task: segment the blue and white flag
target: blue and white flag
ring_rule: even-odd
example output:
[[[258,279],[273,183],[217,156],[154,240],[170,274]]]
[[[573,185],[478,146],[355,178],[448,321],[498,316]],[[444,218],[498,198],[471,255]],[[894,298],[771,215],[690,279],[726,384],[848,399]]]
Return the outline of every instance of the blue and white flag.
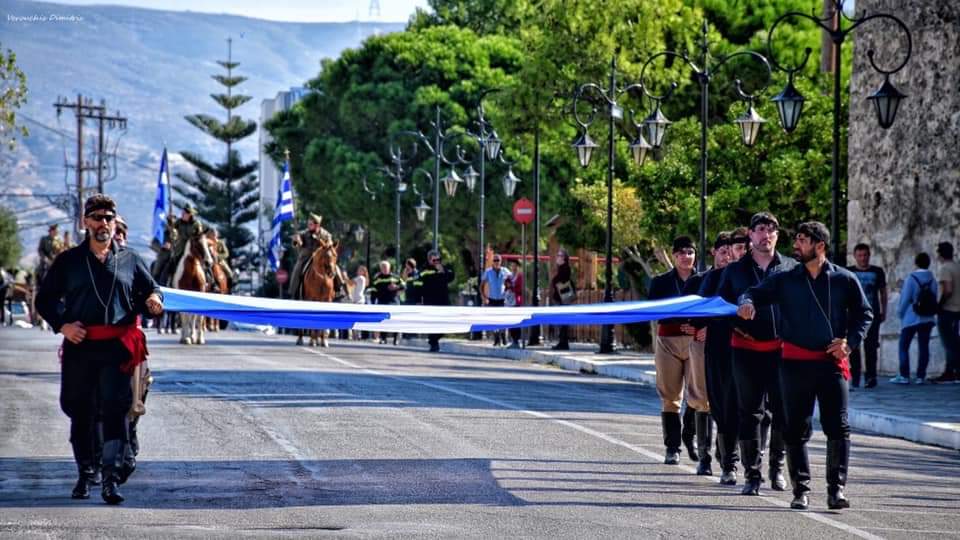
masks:
[[[164,308],[176,312],[185,312],[219,319],[255,324],[266,324],[284,328],[323,329],[351,329],[373,331],[419,333],[460,333],[547,324],[552,325],[578,325],[623,324],[670,318],[727,317],[735,314],[737,308],[720,297],[703,298],[693,295],[652,301],[620,302],[552,307],[513,307],[497,308],[466,306],[443,306],[328,303],[224,295],[163,288]]]
[[[161,246],[165,240],[165,230],[168,211],[167,204],[170,186],[169,183],[167,151],[164,147],[160,166],[155,203],[153,214],[153,237]]]
[[[289,170],[289,161],[284,163],[283,173],[283,177],[279,188],[275,212],[272,223],[272,237],[269,245],[268,256],[271,268],[274,272],[279,269],[282,246],[281,229],[282,223],[294,218],[294,211],[292,187]]]

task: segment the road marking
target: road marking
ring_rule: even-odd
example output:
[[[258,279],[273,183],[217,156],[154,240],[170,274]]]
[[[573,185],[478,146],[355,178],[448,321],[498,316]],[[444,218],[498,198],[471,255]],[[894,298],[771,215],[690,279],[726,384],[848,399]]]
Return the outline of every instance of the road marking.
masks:
[[[903,532],[933,534],[960,535],[960,532],[949,530],[931,530],[911,529],[893,528],[871,527],[862,527],[866,529],[882,531]]]
[[[304,350],[346,366],[374,375],[398,381],[415,384],[427,387],[479,401],[539,418],[548,420],[610,443],[627,449],[658,462],[662,462],[662,455],[595,430],[569,421],[553,417],[548,414],[537,411],[527,410],[512,404],[478,395],[442,385],[408,378],[400,377],[377,371],[311,348],[302,347]],[[863,530],[811,511],[804,511],[796,514],[865,539],[874,540],[882,540],[880,537]],[[783,508],[789,508],[789,502],[762,495],[757,498],[776,506]],[[682,465],[673,467],[695,474],[697,470],[691,466]],[[706,479],[707,477],[694,477]]]

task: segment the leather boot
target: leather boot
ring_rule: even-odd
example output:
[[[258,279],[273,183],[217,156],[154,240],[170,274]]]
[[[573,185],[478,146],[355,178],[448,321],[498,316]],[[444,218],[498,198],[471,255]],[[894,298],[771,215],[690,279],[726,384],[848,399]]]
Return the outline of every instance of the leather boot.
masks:
[[[699,461],[697,469],[697,475],[712,476],[711,462],[712,458],[710,454],[710,450],[712,446],[713,434],[713,421],[710,413],[706,413],[697,411],[695,416],[697,440],[697,445],[699,457]]]
[[[827,466],[826,473],[828,488],[828,497],[827,504],[829,509],[841,509],[850,507],[849,500],[845,497],[844,492],[847,476],[851,440],[847,439],[827,440]]]
[[[738,480],[736,463],[738,459],[736,448],[737,441],[735,437],[731,437],[722,433],[718,433],[717,438],[717,444],[720,456],[718,461],[721,465],[722,471],[720,478],[720,485],[736,485]]]
[[[791,509],[806,510],[809,504],[808,497],[810,478],[811,478],[809,460],[807,449],[805,444],[799,445],[787,445],[786,452],[787,465],[792,487],[794,497],[791,503]]]
[[[103,461],[102,465],[103,479],[101,490],[102,498],[107,504],[114,505],[122,503],[125,499],[118,489],[120,465],[123,457],[124,440],[111,440],[104,443],[103,452]]]
[[[741,494],[756,496],[760,494],[760,486],[762,482],[760,466],[760,443],[756,440],[739,440],[741,459],[745,472],[745,484]]]
[[[94,472],[92,464],[87,463],[85,464],[78,464],[78,479],[72,491],[71,496],[72,499],[88,499],[90,495],[89,486],[91,485]]]
[[[778,430],[771,430],[768,464],[769,468],[769,476],[772,490],[777,491],[785,491],[786,487],[786,481],[783,474],[783,469],[785,454],[784,442],[782,432]]]
[[[683,415],[681,435],[682,442],[688,453],[688,457],[695,462],[699,462],[699,457],[694,442],[696,434],[696,410],[688,404]]]
[[[680,414],[675,412],[662,412],[661,415],[664,443],[666,449],[664,463],[671,465],[678,465],[680,461],[681,427],[681,423]]]

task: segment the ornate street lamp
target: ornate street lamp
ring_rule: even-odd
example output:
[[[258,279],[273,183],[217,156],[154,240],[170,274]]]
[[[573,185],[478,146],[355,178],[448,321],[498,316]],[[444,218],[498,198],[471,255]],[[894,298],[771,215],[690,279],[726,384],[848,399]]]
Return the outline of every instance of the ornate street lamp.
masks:
[[[841,46],[851,32],[869,22],[881,19],[894,23],[906,38],[906,47],[902,62],[889,70],[881,68],[874,60],[874,50],[867,50],[869,62],[873,69],[884,76],[884,81],[879,90],[867,98],[873,102],[881,129],[887,129],[892,126],[900,103],[906,96],[897,90],[890,81],[890,77],[905,67],[912,54],[912,36],[905,23],[894,15],[886,13],[878,13],[848,16],[844,11],[845,0],[831,0],[831,14],[823,19],[803,12],[790,12],[781,16],[773,23],[768,32],[767,47],[772,66],[788,74],[788,86],[774,99],[780,112],[781,124],[788,133],[794,130],[799,120],[803,99],[793,86],[794,75],[803,69],[810,57],[812,50],[807,48],[800,63],[794,67],[779,65],[773,53],[773,34],[780,24],[791,18],[805,19],[814,23],[827,34],[832,42],[833,100],[832,174],[831,237],[834,264],[846,265],[846,258],[840,244],[839,208],[840,204],[840,155],[841,73]],[[845,29],[842,23],[844,18],[850,23]]]
[[[472,165],[469,165],[463,176],[464,184],[468,191],[473,192],[480,174],[474,169]]]
[[[581,166],[585,168],[588,166],[591,160],[593,152],[598,146],[590,136],[588,132],[584,129],[583,133],[573,142],[572,147],[574,147],[577,153],[578,160]]]
[[[686,64],[697,81],[700,89],[700,108],[699,112],[700,128],[700,209],[698,266],[702,271],[705,267],[707,223],[707,168],[708,160],[707,133],[709,121],[709,89],[712,78],[719,69],[735,58],[746,57],[758,61],[765,69],[768,81],[752,95],[743,91],[740,78],[735,80],[736,92],[740,98],[748,103],[748,112],[735,120],[740,129],[742,142],[749,147],[755,143],[761,127],[765,121],[752,106],[757,94],[763,91],[771,78],[771,69],[766,57],[752,51],[740,51],[719,57],[714,57],[710,52],[707,23],[703,22],[701,29],[701,38],[698,45],[699,55],[692,60],[686,53],[679,53],[672,51],[662,51],[653,55],[646,61],[641,69],[641,83],[644,93],[655,102],[655,109],[644,122],[650,144],[656,149],[662,146],[666,130],[670,123],[661,110],[661,103],[670,97],[679,85],[674,81],[663,95],[653,95],[647,92],[648,85],[645,76],[647,68],[660,56],[678,60],[680,65]]]
[[[510,166],[506,175],[503,177],[502,182],[505,194],[508,198],[512,198],[518,183],[521,181],[514,173],[511,166]]]
[[[417,218],[420,222],[424,222],[426,218],[427,214],[431,209],[431,207],[425,203],[424,199],[421,197],[419,204],[414,207],[416,212]]]

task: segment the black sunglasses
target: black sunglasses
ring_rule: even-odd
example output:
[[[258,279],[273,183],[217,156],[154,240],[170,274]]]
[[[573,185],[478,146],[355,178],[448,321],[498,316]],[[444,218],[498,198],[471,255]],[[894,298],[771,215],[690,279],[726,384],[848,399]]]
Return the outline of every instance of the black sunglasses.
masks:
[[[87,218],[92,220],[96,222],[102,221],[106,221],[108,223],[112,222],[116,216],[112,214],[91,214],[86,216]]]

